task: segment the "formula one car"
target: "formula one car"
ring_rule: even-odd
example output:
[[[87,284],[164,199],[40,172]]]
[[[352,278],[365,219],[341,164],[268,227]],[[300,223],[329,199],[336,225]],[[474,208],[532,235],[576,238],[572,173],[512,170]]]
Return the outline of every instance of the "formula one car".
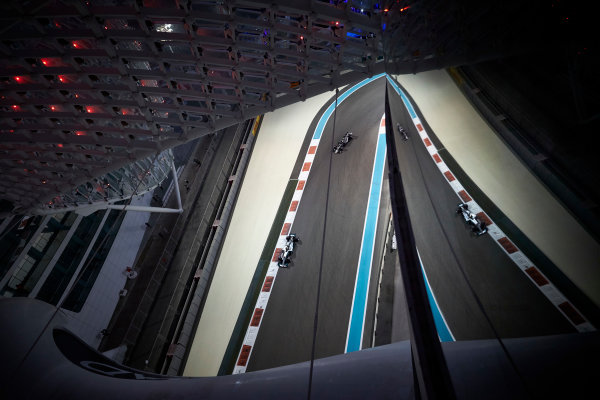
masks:
[[[334,146],[333,151],[336,155],[337,154],[341,153],[346,144],[347,144],[353,139],[352,132],[347,131],[339,142]]]
[[[280,254],[278,258],[278,263],[277,263],[279,267],[288,267],[292,255],[294,250],[294,244],[299,241],[296,234],[291,234],[286,237],[286,244],[284,248]]]
[[[407,133],[402,126],[401,127],[399,123],[397,124],[397,128],[399,132],[402,137],[403,140],[406,141],[408,140],[408,135]]]
[[[456,211],[457,214],[461,214],[465,222],[466,223],[471,226],[471,230],[475,235],[479,236],[487,232],[487,230],[485,222],[479,220],[477,216],[469,210],[467,203],[459,203],[458,207]]]

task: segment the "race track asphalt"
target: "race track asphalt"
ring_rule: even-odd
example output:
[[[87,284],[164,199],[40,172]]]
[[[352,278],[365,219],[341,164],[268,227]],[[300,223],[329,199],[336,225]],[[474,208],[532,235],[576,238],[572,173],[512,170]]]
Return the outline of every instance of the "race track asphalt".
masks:
[[[379,124],[384,112],[383,95],[385,80],[380,79],[360,89],[339,105],[335,121],[335,135],[332,131],[334,117],[330,118],[325,128],[304,192],[292,230],[300,239],[289,268],[279,270],[247,370],[257,370],[309,360],[311,353],[325,210],[328,206],[316,348],[316,358],[343,353],[345,344],[366,209]],[[383,230],[388,226],[380,220],[387,219],[389,212],[380,214],[375,251],[376,259],[374,265],[378,265],[381,254]],[[348,131],[352,131],[354,137],[342,154],[332,154],[332,135],[336,143]],[[330,157],[332,157],[329,201],[327,201],[327,187]],[[297,168],[291,175],[296,178],[301,164],[297,162]],[[366,314],[372,313],[373,304],[371,300]],[[300,158],[304,157],[306,146],[300,153]],[[372,274],[379,269],[374,267]],[[387,180],[384,184],[387,191]]]
[[[378,79],[354,93],[338,107],[333,134],[333,116],[325,128],[292,229],[300,238],[289,268],[279,270],[248,365],[248,372],[310,360],[325,213],[327,207],[327,217],[315,357],[320,358],[344,352],[370,182],[379,123],[384,111],[384,79]],[[434,294],[455,338],[461,340],[534,336],[573,332],[572,326],[527,278],[492,239],[486,235],[474,238],[461,219],[455,212],[459,199],[441,174],[423,145],[400,98],[390,89],[390,103],[393,127],[398,121],[409,131],[410,139],[406,142],[397,139],[396,146],[415,239]],[[390,203],[386,169],[381,200],[365,324],[363,347],[368,347],[371,340],[377,279],[390,212]],[[339,140],[346,131],[352,131],[355,138],[341,155],[331,155],[332,142]],[[307,139],[291,177],[296,179],[308,144]],[[329,200],[327,194],[330,157],[331,165]]]
[[[558,311],[488,235],[474,237],[461,218],[455,214],[460,200],[442,175],[424,146],[400,98],[391,90],[390,107],[392,111],[394,127],[397,120],[409,130],[410,138],[407,142],[397,141],[398,156],[416,243],[433,291],[451,330],[457,340],[464,340],[494,338],[496,334],[501,338],[546,335],[576,331]]]

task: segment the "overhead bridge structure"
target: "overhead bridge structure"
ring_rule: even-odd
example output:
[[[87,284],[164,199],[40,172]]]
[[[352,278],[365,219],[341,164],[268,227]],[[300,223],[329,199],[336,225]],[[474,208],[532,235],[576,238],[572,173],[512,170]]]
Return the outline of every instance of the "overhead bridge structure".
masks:
[[[475,62],[522,50],[545,31],[531,25],[531,14],[523,4],[427,0],[403,1],[350,1],[298,0],[262,1],[232,0],[215,1],[185,0],[99,0],[15,1],[0,4],[0,138],[0,211],[18,213],[53,204],[57,195],[72,192],[78,185],[177,145],[284,106],[384,71],[391,73],[411,73]],[[504,27],[503,15],[510,24],[510,30]]]

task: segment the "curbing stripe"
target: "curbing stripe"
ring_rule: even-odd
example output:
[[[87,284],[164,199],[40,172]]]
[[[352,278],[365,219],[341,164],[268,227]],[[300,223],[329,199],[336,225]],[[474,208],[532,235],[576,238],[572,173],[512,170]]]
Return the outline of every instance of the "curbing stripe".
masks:
[[[443,173],[449,182],[451,182],[455,180],[455,178],[452,173],[448,170]]]
[[[283,227],[280,236],[286,236],[290,232],[291,226],[291,222],[286,222]],[[290,218],[290,214],[289,212],[286,219],[287,221],[289,216]]]
[[[468,194],[467,194],[465,190],[460,190],[458,193],[458,194],[462,201],[466,203],[473,200],[472,199]]]
[[[274,278],[273,276],[268,276],[267,278],[266,276],[264,283],[263,282],[262,292],[270,292]]]
[[[543,286],[547,284],[549,284],[549,282],[540,272],[537,268],[533,267],[525,268],[525,272],[529,274],[529,275],[535,283],[539,286]]]
[[[250,324],[250,326],[258,326],[261,320],[264,310],[265,309],[259,308],[255,308],[255,310],[252,318]]]

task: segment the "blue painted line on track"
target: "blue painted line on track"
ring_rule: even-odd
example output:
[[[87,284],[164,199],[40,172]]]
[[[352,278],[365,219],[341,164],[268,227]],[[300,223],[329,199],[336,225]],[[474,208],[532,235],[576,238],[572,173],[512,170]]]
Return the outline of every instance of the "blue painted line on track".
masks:
[[[313,138],[315,141],[321,138],[323,131],[328,120],[332,114],[334,110],[336,105],[335,100],[326,110],[320,118],[314,133]],[[385,75],[384,73],[373,76],[373,77],[364,80],[355,85],[351,88],[339,96],[337,102],[338,106],[348,97],[353,93],[364,86],[373,81]]]
[[[386,133],[380,133],[378,137],[371,183],[361,247],[349,325],[345,352],[350,352],[360,350],[362,346],[363,330],[368,294],[375,240],[377,223],[385,163],[386,149]]]
[[[381,133],[378,139],[365,221],[354,294],[351,311],[345,352],[350,352],[360,350],[362,346],[363,332],[371,270],[380,200],[386,150],[386,144],[385,133]],[[429,300],[439,337],[442,342],[455,340],[447,325],[431,289],[423,266],[421,261],[421,267],[425,282]],[[412,119],[418,117],[407,96],[387,74],[380,74],[362,81],[338,97],[337,105],[341,104],[348,96],[369,83],[385,75],[395,90],[401,97]],[[334,101],[321,116],[312,139],[320,139],[326,124],[333,113],[336,105]]]
[[[408,98],[405,94],[398,86],[390,77],[389,75],[386,75],[386,77],[396,91],[401,97],[410,114],[411,118],[417,118],[417,115],[413,107]]]
[[[441,342],[455,341],[454,337],[450,331],[446,321],[442,314],[434,294],[430,286],[430,285],[419,254],[419,260],[425,283],[429,301],[439,338]],[[417,118],[417,115],[413,107],[408,98],[405,94],[398,86],[388,74],[386,77],[396,91],[401,97],[412,119]]]
[[[348,338],[352,337],[352,346],[359,350],[361,346],[364,321],[370,276],[375,234],[383,176],[383,170],[386,150],[385,139],[385,133],[379,135],[374,166],[369,200],[367,208],[367,217],[365,221],[365,229],[363,233],[363,243],[361,247],[361,259],[366,260],[363,262],[359,261],[359,269],[357,275],[357,281],[355,287],[355,293],[352,305],[352,314],[350,326],[352,326],[352,321],[355,321],[354,328],[350,337],[350,328]],[[326,110],[319,120],[313,136],[313,140],[319,140],[322,136],[324,129],[336,106],[336,102],[333,102]],[[347,98],[352,94],[369,83],[386,75],[385,73],[381,73],[358,83],[339,96],[337,102],[338,106]],[[370,237],[371,246],[365,246],[364,239],[365,234]],[[347,352],[352,350],[348,350],[349,338],[347,340]],[[357,297],[357,288],[361,293]],[[380,169],[379,174],[374,173]],[[370,221],[368,226],[366,220]],[[374,193],[373,188],[376,188]],[[373,197],[375,200],[371,201]]]
[[[430,286],[420,255],[417,250],[418,255],[420,264],[426,287],[428,298],[434,319],[434,321],[439,338],[441,342],[456,341],[450,330],[445,319],[442,314],[434,294]]]

